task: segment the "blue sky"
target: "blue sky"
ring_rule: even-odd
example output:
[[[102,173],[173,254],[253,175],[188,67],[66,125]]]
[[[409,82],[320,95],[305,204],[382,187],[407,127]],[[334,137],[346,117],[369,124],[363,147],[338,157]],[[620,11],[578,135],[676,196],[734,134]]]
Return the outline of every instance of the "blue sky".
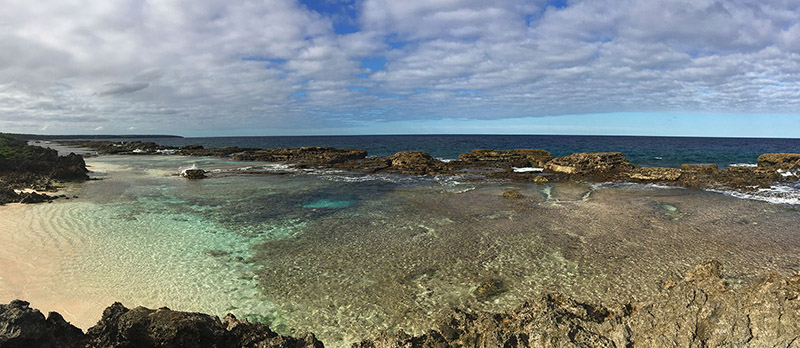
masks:
[[[417,133],[586,134],[800,137],[800,2],[787,0],[645,0],[499,1],[455,0],[432,1],[348,0],[270,0],[243,2],[211,0],[165,0],[151,3],[138,0],[68,2],[47,0],[35,3],[11,1],[0,14],[0,112],[0,131],[35,133],[166,133],[195,136],[226,135],[383,134]]]

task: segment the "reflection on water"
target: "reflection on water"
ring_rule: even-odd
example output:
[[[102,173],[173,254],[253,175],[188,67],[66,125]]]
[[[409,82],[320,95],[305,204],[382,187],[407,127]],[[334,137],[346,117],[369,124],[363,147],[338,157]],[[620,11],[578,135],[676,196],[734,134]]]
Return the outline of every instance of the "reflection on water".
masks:
[[[124,301],[128,304],[208,312],[223,316],[227,312],[267,322],[280,332],[312,331],[329,346],[338,346],[388,330],[404,329],[415,334],[430,327],[435,319],[454,305],[494,311],[508,309],[541,292],[557,291],[586,300],[601,300],[609,303],[656,296],[664,279],[677,276],[705,258],[717,258],[734,278],[746,280],[765,271],[794,273],[800,264],[800,239],[796,230],[800,217],[797,208],[741,199],[709,192],[638,185],[596,185],[564,183],[546,185],[461,183],[455,178],[352,176],[345,173],[264,175],[237,174],[231,169],[264,165],[203,158],[116,156],[89,160],[101,181],[88,182],[75,192],[82,198],[40,206],[40,219],[58,222],[40,228],[53,240],[70,241],[77,249],[75,256],[65,260],[60,278],[52,280],[65,288],[64,296],[96,296]],[[173,175],[192,164],[226,174],[195,182]],[[479,296],[482,284],[502,284],[488,296]],[[509,189],[521,193],[523,198],[507,199],[500,195]]]

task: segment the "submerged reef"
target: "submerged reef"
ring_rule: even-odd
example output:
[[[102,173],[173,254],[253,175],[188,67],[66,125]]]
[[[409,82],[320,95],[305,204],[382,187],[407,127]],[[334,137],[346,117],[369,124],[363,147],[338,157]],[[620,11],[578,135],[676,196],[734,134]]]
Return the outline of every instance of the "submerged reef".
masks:
[[[352,344],[356,348],[409,347],[540,347],[724,346],[795,347],[800,337],[800,278],[777,275],[767,275],[757,282],[736,288],[728,283],[720,263],[709,259],[688,271],[682,279],[668,279],[663,282],[661,292],[651,300],[608,305],[584,302],[558,294],[542,294],[505,313],[478,312],[466,309],[454,309],[440,320],[438,325],[423,334],[413,336],[403,332],[387,333]],[[47,317],[24,301],[17,300],[0,307],[0,347],[91,347],[95,348],[118,347],[324,347],[310,332],[296,337],[284,336],[274,332],[266,325],[237,319],[229,314],[222,319],[206,314],[174,311],[164,308],[154,310],[141,307],[129,309],[118,302],[105,309],[99,322],[85,333],[67,322],[57,313],[51,312]],[[489,279],[481,296],[491,297],[502,290],[503,284]]]
[[[28,145],[26,141],[4,134],[0,134],[0,204],[11,203],[35,203],[47,201],[57,198],[35,191],[51,191],[55,190],[59,182],[83,181],[88,179],[87,170],[83,157],[72,153],[66,156],[60,156],[56,150]]]
[[[189,156],[217,156],[242,161],[286,162],[297,168],[332,168],[364,173],[394,173],[410,175],[451,175],[460,176],[468,180],[498,179],[541,184],[551,181],[634,182],[653,183],[696,188],[731,188],[741,190],[752,190],[769,187],[776,182],[798,180],[800,171],[800,154],[784,153],[769,153],[758,156],[757,167],[729,167],[721,170],[714,164],[684,164],[679,168],[663,168],[641,167],[632,164],[620,152],[596,152],[576,153],[566,156],[554,158],[547,150],[537,149],[494,150],[488,149],[479,149],[460,154],[457,161],[441,161],[422,151],[402,151],[390,156],[369,157],[364,149],[338,149],[330,147],[315,147],[259,149],[233,147],[206,149],[199,145],[176,147],[163,146],[150,142],[71,141],[64,144],[92,148],[103,154],[175,154]]]

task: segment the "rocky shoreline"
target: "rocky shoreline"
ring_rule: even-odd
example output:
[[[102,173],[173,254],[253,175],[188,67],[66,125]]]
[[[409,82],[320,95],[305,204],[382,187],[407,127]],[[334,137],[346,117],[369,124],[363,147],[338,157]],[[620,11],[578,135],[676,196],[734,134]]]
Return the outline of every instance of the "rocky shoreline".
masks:
[[[52,196],[42,192],[55,191],[62,182],[79,182],[89,179],[86,166],[83,157],[72,153],[66,156],[59,156],[57,151],[41,147],[28,145],[26,141],[4,134],[0,134],[0,204],[13,203],[36,203],[48,201],[58,198],[65,198],[65,196]]]
[[[389,333],[353,344],[353,348],[415,347],[560,347],[709,346],[795,347],[800,346],[800,276],[767,275],[760,281],[736,288],[730,285],[719,262],[708,260],[688,271],[683,279],[668,279],[663,282],[661,294],[649,302],[613,304],[588,303],[556,294],[546,294],[533,299],[506,313],[475,312],[467,309],[453,309],[435,328],[414,337],[403,332]],[[129,309],[118,302],[106,308],[99,322],[85,333],[65,321],[58,313],[52,312],[45,316],[26,302],[18,300],[0,306],[0,347],[92,347],[324,347],[311,333],[296,337],[284,336],[274,332],[266,325],[237,319],[229,314],[222,319],[206,314],[174,311],[164,308],[154,310],[141,307]]]
[[[394,173],[410,175],[457,175],[469,180],[498,179],[541,184],[551,181],[577,181],[654,183],[694,188],[729,188],[741,190],[753,190],[769,187],[776,182],[800,180],[800,154],[786,153],[767,153],[758,157],[757,166],[719,168],[713,164],[683,164],[678,168],[640,167],[633,165],[620,152],[599,152],[577,153],[562,157],[553,157],[547,150],[535,149],[497,150],[479,149],[460,155],[458,160],[443,162],[422,151],[402,151],[390,156],[369,156],[364,149],[338,149],[330,147],[314,147],[259,149],[232,147],[206,149],[199,145],[176,147],[162,146],[152,142],[69,141],[66,145],[91,148],[102,154],[210,156],[228,158],[239,161],[285,162],[296,168],[332,168],[361,173]],[[204,178],[206,173],[202,169],[189,173],[188,178]]]

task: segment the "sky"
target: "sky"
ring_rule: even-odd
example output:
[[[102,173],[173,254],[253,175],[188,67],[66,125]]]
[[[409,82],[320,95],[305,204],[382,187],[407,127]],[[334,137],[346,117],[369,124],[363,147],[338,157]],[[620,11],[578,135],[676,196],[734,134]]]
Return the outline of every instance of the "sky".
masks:
[[[494,0],[276,0],[254,1],[216,0],[5,0],[0,11],[0,131],[45,134],[175,134],[189,136],[242,135],[385,134],[581,134],[800,137],[800,0]]]

